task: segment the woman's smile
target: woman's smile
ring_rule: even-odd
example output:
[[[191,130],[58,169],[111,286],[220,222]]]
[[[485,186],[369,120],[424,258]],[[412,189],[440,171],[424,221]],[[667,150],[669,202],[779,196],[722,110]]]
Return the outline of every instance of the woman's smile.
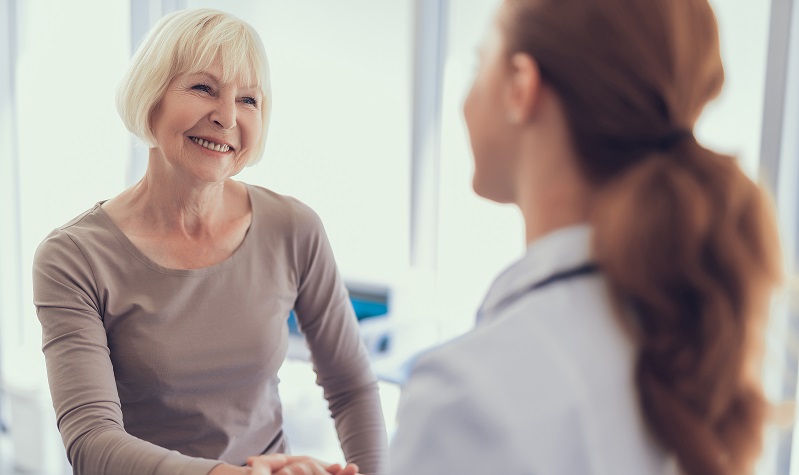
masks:
[[[200,137],[190,136],[189,139],[196,144],[205,149],[211,151],[219,153],[226,153],[233,152],[235,149],[231,146],[223,142],[217,141],[213,141]]]

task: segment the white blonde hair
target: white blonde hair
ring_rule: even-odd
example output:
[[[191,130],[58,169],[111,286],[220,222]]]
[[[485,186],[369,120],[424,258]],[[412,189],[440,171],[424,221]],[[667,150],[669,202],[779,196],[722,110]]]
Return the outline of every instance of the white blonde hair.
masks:
[[[263,128],[259,142],[248,162],[249,166],[258,162],[263,154],[267,133],[272,101],[270,85],[268,60],[260,37],[250,25],[232,15],[213,9],[179,10],[163,17],[145,37],[134,55],[129,70],[118,87],[116,99],[117,110],[128,130],[152,147],[156,145],[151,126],[151,116],[173,78],[183,74],[191,74],[207,71],[215,61],[219,60],[223,73],[221,80],[226,82],[238,79],[258,86],[262,93],[261,107]]]

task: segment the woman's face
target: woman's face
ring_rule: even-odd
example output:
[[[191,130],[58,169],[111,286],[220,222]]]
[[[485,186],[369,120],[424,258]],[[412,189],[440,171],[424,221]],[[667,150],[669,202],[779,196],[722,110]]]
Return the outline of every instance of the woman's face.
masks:
[[[479,51],[479,66],[470,91],[464,103],[463,112],[469,133],[475,166],[473,180],[473,188],[478,195],[499,202],[512,202],[514,198],[513,183],[515,156],[512,149],[512,124],[508,117],[507,100],[509,77],[510,72],[502,33],[495,20],[482,42]]]
[[[170,83],[163,97],[152,114],[152,130],[157,142],[156,148],[175,171],[204,182],[221,182],[239,172],[248,162],[256,149],[263,130],[261,110],[262,97],[260,88],[254,85],[243,84],[239,81],[222,82],[222,72],[218,62],[206,71],[176,76]]]

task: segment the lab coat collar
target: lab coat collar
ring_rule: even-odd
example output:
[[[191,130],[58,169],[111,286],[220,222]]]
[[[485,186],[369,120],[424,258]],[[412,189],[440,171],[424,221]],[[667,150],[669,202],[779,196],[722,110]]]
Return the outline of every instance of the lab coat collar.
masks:
[[[524,256],[499,275],[492,285],[478,312],[478,324],[491,320],[496,317],[495,307],[509,296],[548,278],[554,274],[578,267],[591,262],[591,227],[587,224],[580,224],[566,227],[553,231],[541,237],[530,243]]]

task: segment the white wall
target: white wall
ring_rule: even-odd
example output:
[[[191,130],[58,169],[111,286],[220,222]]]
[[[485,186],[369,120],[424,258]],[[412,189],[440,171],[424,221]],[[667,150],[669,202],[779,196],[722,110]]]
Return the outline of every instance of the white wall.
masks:
[[[17,340],[20,334],[18,326],[22,304],[21,291],[21,264],[17,250],[19,242],[18,224],[18,191],[17,166],[15,157],[16,149],[16,118],[14,110],[15,97],[13,90],[12,63],[14,59],[14,46],[9,37],[13,22],[9,3],[0,3],[0,59],[0,223],[4,223],[0,228],[0,324],[3,328],[0,332],[0,348],[7,348]],[[4,352],[0,357],[0,361],[8,361],[11,354]],[[5,368],[0,368],[1,375]]]
[[[470,2],[450,1],[450,21],[448,35],[448,51],[444,80],[439,227],[439,256],[437,281],[438,301],[438,312],[444,321],[444,336],[460,333],[473,325],[475,313],[490,284],[499,272],[522,254],[525,246],[522,218],[515,207],[493,203],[479,197],[471,189],[473,165],[467,130],[462,115],[462,103],[470,87],[477,64],[476,52],[496,8],[501,2],[497,0],[483,0]]]
[[[23,273],[23,323],[16,333],[22,335],[22,340],[8,346],[4,340],[5,375],[12,381],[21,382],[37,371],[28,371],[28,365],[40,362],[40,331],[33,306],[30,282],[32,259],[37,245],[50,231],[103,199],[107,199],[121,191],[128,151],[128,135],[114,110],[114,92],[128,59],[128,6],[126,2],[109,2],[101,0],[84,0],[80,2],[64,2],[56,0],[27,0],[19,3],[19,38],[17,92],[20,172],[19,176]],[[16,322],[3,321],[3,333]]]
[[[697,124],[696,135],[703,143],[720,151],[737,156],[744,170],[752,177],[757,177],[759,170],[760,139],[765,88],[766,66],[771,0],[709,0],[715,11],[719,25],[722,57],[725,68],[725,85],[719,98],[708,106]]]

